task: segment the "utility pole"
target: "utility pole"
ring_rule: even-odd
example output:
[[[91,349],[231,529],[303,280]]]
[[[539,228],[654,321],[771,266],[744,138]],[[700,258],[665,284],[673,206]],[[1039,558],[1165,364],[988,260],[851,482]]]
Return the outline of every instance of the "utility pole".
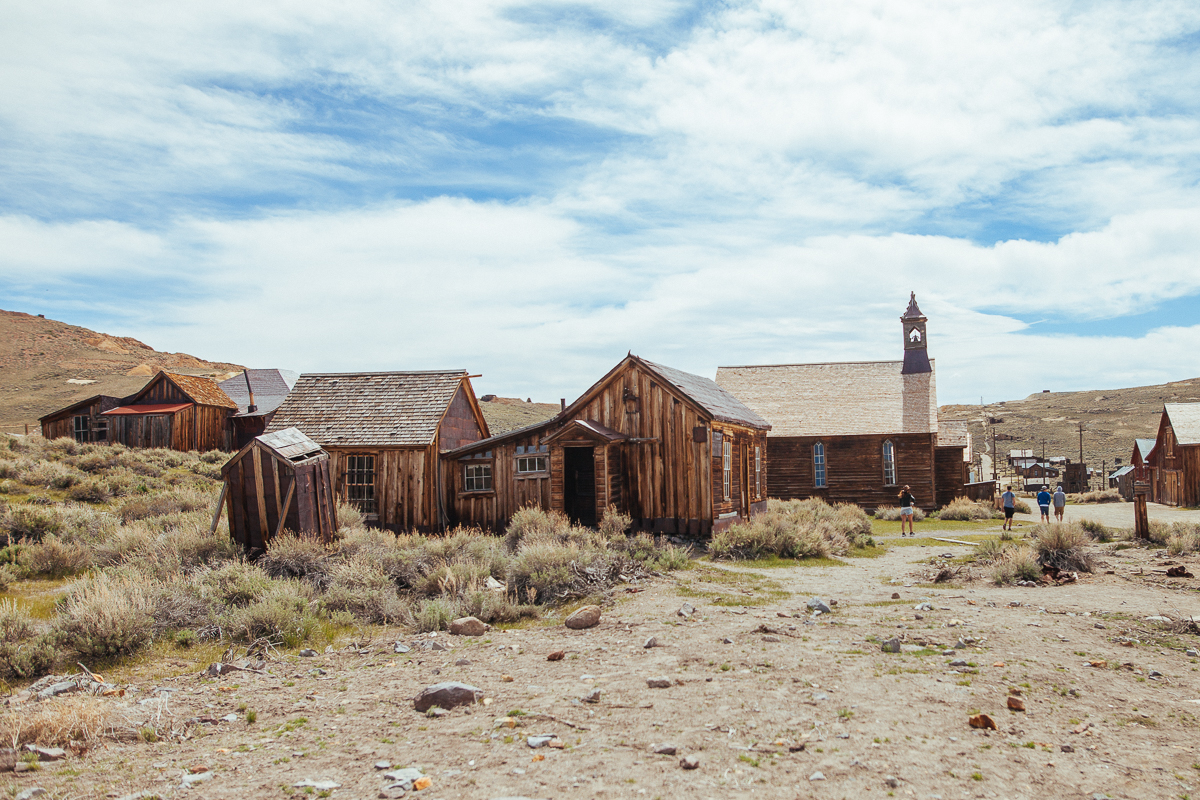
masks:
[[[992,439],[992,450],[993,472],[993,482],[997,482],[997,459],[998,455],[996,450],[995,427],[994,423],[991,427]]]
[[[1081,491],[1086,491],[1090,482],[1087,476],[1087,472],[1083,457],[1083,424],[1081,420],[1078,424],[1079,434],[1079,455],[1081,486]]]

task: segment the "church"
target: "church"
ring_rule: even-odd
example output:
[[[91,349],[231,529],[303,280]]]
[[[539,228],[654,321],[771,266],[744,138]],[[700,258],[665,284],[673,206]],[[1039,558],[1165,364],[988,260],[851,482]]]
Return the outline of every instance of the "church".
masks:
[[[868,509],[897,505],[898,492],[908,484],[921,509],[932,511],[964,493],[970,455],[969,437],[962,422],[939,425],[934,360],[928,356],[927,319],[920,311],[914,293],[901,319],[903,360],[719,367],[715,382],[771,424],[767,440],[767,496],[782,499],[822,498],[831,503],[851,502]]]

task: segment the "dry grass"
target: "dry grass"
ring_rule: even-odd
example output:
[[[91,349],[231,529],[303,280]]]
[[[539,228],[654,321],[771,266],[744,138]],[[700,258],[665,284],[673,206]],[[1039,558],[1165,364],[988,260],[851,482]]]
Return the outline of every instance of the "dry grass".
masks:
[[[879,506],[875,510],[873,515],[875,519],[883,521],[899,521],[901,518],[900,508],[891,506]],[[918,522],[924,520],[926,516],[922,509],[918,507],[913,507],[913,519]]]
[[[755,516],[746,522],[733,525],[713,535],[708,546],[709,555],[719,559],[806,558],[826,558],[832,555],[844,555],[853,548],[872,545],[870,519],[860,507],[848,504],[829,505],[819,498],[800,501],[769,501],[767,512]]]
[[[1031,532],[1039,562],[1043,567],[1064,571],[1093,572],[1094,561],[1084,548],[1092,541],[1089,533],[1079,523],[1038,525]]]
[[[995,563],[992,574],[992,578],[996,584],[1001,585],[1018,580],[1027,581],[1037,581],[1042,575],[1042,568],[1037,555],[1033,548],[1026,546],[1013,546],[1005,549]]]
[[[72,745],[88,745],[104,734],[109,727],[111,709],[98,698],[82,695],[68,695],[33,704],[22,705],[0,714],[0,742],[15,749],[28,744],[65,747]]]
[[[1070,495],[1068,499],[1077,504],[1091,504],[1102,503],[1125,502],[1117,489],[1107,489],[1105,490],[1093,491]]]
[[[978,503],[965,497],[957,497],[937,512],[937,518],[946,521],[967,521],[986,520],[1000,518],[1004,515],[989,504]]]

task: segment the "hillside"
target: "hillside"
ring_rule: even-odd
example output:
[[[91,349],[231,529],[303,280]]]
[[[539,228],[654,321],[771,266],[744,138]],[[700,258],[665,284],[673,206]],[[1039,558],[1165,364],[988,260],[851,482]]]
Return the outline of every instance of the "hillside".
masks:
[[[480,400],[480,406],[492,435],[497,435],[547,420],[555,416],[561,409],[559,404],[535,403],[517,398],[503,398],[492,395],[484,395]]]
[[[110,335],[29,314],[0,310],[0,431],[21,432],[26,424],[35,430],[39,416],[96,394],[127,395],[139,389],[160,369],[223,379],[243,367],[234,364],[206,361],[187,354],[159,352],[135,339]]]
[[[997,437],[996,450],[1004,456],[1012,449],[1031,449],[1040,457],[1045,439],[1045,454],[1066,456],[1076,463],[1079,458],[1079,423],[1083,423],[1083,460],[1098,470],[1104,461],[1110,469],[1117,459],[1128,465],[1135,439],[1156,437],[1163,404],[1167,402],[1200,402],[1200,382],[1199,378],[1159,385],[1094,391],[1038,393],[1021,400],[1000,402],[986,405],[950,405],[939,408],[940,419],[968,421],[977,453],[991,449],[991,427],[987,423],[989,419],[1003,420],[994,425]]]

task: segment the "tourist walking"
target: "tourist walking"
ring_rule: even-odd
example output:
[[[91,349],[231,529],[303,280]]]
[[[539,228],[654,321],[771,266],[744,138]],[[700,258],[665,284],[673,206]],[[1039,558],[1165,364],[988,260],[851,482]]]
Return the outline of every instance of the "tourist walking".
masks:
[[[1008,485],[1001,497],[1005,516],[1005,520],[1003,529],[1011,531],[1015,512],[1015,503],[1016,497],[1012,490],[1012,486]]]
[[[1040,510],[1042,522],[1049,523],[1049,513],[1052,496],[1045,486],[1037,493],[1037,501]]]
[[[907,523],[908,534],[915,537],[915,533],[913,529],[915,499],[910,490],[910,486],[905,485],[899,494],[901,522],[902,522],[902,537],[905,537],[905,524]]]
[[[1061,484],[1059,484],[1053,496],[1053,500],[1054,512],[1057,522],[1062,523],[1064,514],[1066,499],[1066,495]]]

